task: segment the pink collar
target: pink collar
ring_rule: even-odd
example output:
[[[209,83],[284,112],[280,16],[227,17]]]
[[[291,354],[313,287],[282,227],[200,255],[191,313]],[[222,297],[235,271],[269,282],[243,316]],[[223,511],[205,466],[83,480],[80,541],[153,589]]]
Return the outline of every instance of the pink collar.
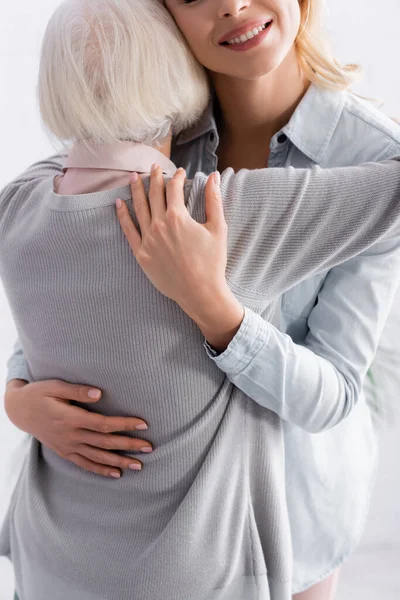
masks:
[[[155,148],[143,144],[131,142],[120,142],[112,144],[105,144],[101,146],[93,146],[93,152],[89,150],[80,142],[76,142],[73,146],[63,165],[64,172],[68,169],[72,168],[89,169],[101,169],[114,170],[143,173],[150,173],[152,163],[158,163],[162,169],[164,174],[171,177],[174,175],[177,169],[173,162]]]

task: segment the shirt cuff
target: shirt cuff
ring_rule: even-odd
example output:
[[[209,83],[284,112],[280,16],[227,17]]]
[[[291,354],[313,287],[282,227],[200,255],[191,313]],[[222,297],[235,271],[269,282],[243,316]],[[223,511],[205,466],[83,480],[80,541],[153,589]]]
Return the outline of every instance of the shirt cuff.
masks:
[[[266,341],[268,329],[268,323],[259,315],[244,305],[245,315],[238,331],[225,351],[219,354],[210,345],[205,338],[203,345],[209,358],[211,358],[221,370],[232,375],[237,374],[245,368],[257,354],[261,347]]]

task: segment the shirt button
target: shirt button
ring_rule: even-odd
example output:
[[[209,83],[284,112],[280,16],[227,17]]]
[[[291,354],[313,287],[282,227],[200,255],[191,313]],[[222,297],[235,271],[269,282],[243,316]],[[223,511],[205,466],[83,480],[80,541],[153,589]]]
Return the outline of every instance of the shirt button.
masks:
[[[279,135],[277,139],[278,143],[282,144],[286,142],[287,140],[287,136],[284,134],[280,134],[282,135]]]

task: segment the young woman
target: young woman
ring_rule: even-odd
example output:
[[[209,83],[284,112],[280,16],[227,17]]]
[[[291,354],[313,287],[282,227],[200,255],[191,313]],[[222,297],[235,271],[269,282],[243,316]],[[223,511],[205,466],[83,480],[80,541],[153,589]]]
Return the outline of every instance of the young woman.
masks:
[[[233,327],[225,339],[213,344],[221,350],[233,339],[227,350],[220,355],[207,346],[209,355],[234,384],[247,395],[287,420],[286,451],[289,458],[287,486],[294,541],[298,582],[307,578],[321,579],[321,575],[336,566],[349,539],[341,530],[334,536],[334,530],[326,527],[332,518],[333,502],[347,502],[352,466],[342,473],[340,455],[330,457],[328,453],[340,440],[345,447],[347,432],[338,424],[341,437],[325,438],[325,442],[314,447],[314,437],[307,432],[322,431],[341,422],[357,401],[362,379],[369,364],[373,345],[384,320],[385,306],[389,306],[395,282],[380,265],[389,260],[390,267],[397,263],[398,249],[395,240],[386,240],[340,269],[336,275],[333,270],[308,286],[310,307],[320,290],[319,311],[314,308],[314,320],[306,343],[295,346],[287,337],[270,328],[268,344],[260,344],[260,324],[255,313]],[[196,55],[209,70],[218,98],[216,113],[221,139],[218,155],[221,164],[232,164],[237,170],[241,166],[257,168],[276,161],[290,158],[296,166],[310,166],[305,157],[305,149],[315,156],[326,149],[320,140],[301,139],[295,127],[297,110],[284,133],[276,134],[288,119],[309,85],[296,66],[298,52],[290,39],[296,24],[295,2],[272,7],[261,4],[199,0],[197,13],[190,15],[189,8],[177,4],[168,6]],[[202,122],[176,139],[174,149],[176,156],[186,154],[186,167],[196,170],[196,161],[204,160],[205,172],[217,158],[218,132],[210,115],[215,106],[211,105]],[[369,422],[357,406],[352,413],[359,414],[351,426],[362,445],[367,438]],[[347,340],[345,326],[350,314],[361,335],[366,327],[367,348],[358,349],[359,340]],[[312,98],[313,119],[318,117],[317,107],[331,97],[310,87],[299,108]],[[365,305],[356,316],[351,304],[351,287],[355,284],[358,289],[365,285]],[[337,128],[343,113],[335,106],[336,122],[330,114],[329,128],[324,133],[325,146],[332,144],[334,124]],[[256,501],[257,523],[261,526],[264,510],[272,498],[266,493]],[[287,582],[272,579],[268,582],[271,598],[279,597]],[[363,460],[362,452],[353,458],[364,479],[369,481],[368,467]],[[369,297],[374,294],[374,310],[379,313],[378,325],[368,322],[373,319],[367,309]],[[242,271],[243,286],[252,289],[253,269]],[[346,504],[346,524],[357,516],[354,503]],[[339,355],[339,336],[353,354],[348,357],[345,352]],[[250,41],[241,43],[241,25],[249,28]],[[239,34],[229,39],[238,49],[226,48],[223,37]],[[272,49],[267,45],[268,36],[278,30]],[[387,157],[398,152],[395,140],[387,152]],[[270,566],[272,572],[279,573],[281,566],[272,560]],[[309,456],[301,457],[299,443],[308,448]],[[225,86],[237,104],[231,107],[229,94],[224,97]],[[201,26],[197,32],[191,27],[198,17]],[[254,22],[266,18],[267,29]],[[343,307],[340,302],[343,288],[347,291]],[[293,328],[292,335],[302,342],[300,333]],[[248,351],[257,339],[257,353]],[[290,143],[289,133],[303,150]],[[332,489],[333,482],[340,482],[340,490]],[[391,134],[387,125],[385,146]],[[274,96],[279,98],[280,107],[272,102]],[[324,128],[322,119],[318,124],[318,131]],[[385,298],[381,298],[380,285],[385,291]],[[300,325],[305,330],[306,314]],[[290,90],[281,83],[290,81]],[[20,370],[19,378],[28,380]],[[325,105],[320,117],[326,117]],[[378,137],[383,146],[382,131]],[[239,350],[240,361],[233,347]],[[335,491],[344,493],[341,499]]]

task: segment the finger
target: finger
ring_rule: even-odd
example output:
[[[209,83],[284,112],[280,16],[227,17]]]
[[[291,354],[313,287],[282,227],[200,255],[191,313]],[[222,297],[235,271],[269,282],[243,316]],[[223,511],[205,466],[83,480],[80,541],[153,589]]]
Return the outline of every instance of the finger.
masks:
[[[141,231],[142,238],[151,225],[151,214],[142,179],[138,175],[136,172],[131,175],[131,193],[133,201],[133,205],[139,224]]]
[[[167,206],[167,210],[175,208],[176,209],[181,210],[185,208],[185,204],[184,187],[186,179],[186,172],[183,168],[179,168],[175,174],[167,184],[166,188]]]
[[[74,425],[75,427],[103,433],[109,433],[126,431],[143,430],[148,429],[147,424],[141,419],[133,417],[110,417],[80,409],[83,411],[79,418],[75,420]]]
[[[78,454],[72,454],[63,458],[72,462],[86,471],[91,472],[107,477],[112,477],[112,473],[118,476],[117,478],[121,478],[121,472],[115,468],[111,468],[106,465],[102,465],[88,459]]]
[[[117,199],[116,206],[116,211],[118,219],[124,234],[135,257],[139,251],[142,244],[142,238],[137,230],[135,225],[129,213],[128,209],[124,201]],[[121,201],[119,205],[118,200]]]
[[[220,175],[218,170],[209,176],[205,190],[205,208],[207,223],[211,225],[215,228],[226,228],[226,223],[223,206],[220,184]]]
[[[153,220],[157,218],[164,218],[166,210],[166,204],[165,185],[163,173],[160,167],[156,164],[153,164],[150,176],[150,182],[149,197],[152,219]]]
[[[92,403],[96,402],[101,398],[102,392],[100,389],[80,384],[73,384],[60,380],[51,379],[35,383],[36,388],[40,386],[40,390],[44,395],[62,400],[75,401],[82,403]]]
[[[141,452],[150,453],[152,450],[152,446],[148,441],[137,438],[132,438],[125,436],[110,434],[106,435],[84,430],[77,431],[81,435],[76,436],[78,443],[85,444],[90,446],[107,450],[118,450],[126,452]]]
[[[88,445],[82,445],[78,447],[80,455],[96,463],[108,465],[122,469],[141,470],[142,466],[142,463],[133,457],[124,457],[112,452],[107,452]]]

